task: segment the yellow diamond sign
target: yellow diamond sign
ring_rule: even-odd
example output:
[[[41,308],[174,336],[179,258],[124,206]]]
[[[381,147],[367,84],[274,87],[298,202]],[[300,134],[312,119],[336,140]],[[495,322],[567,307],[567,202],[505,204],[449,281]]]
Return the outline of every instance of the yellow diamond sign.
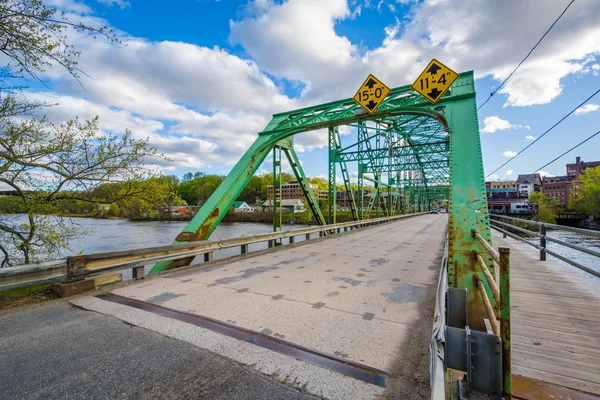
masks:
[[[413,84],[412,89],[418,92],[433,104],[437,103],[458,77],[458,74],[447,67],[438,61],[433,59],[424,70]]]
[[[353,98],[356,102],[364,108],[369,114],[373,114],[390,92],[389,88],[374,76],[370,74],[361,86]]]

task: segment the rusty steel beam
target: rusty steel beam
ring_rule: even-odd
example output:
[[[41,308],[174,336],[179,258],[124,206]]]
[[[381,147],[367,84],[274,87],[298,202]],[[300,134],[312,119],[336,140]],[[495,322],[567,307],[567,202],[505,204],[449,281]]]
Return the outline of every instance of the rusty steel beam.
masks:
[[[481,269],[484,275],[496,302],[498,306],[500,303],[500,290],[488,268],[483,258],[480,254],[476,253],[476,258]]]
[[[480,295],[484,304],[485,310],[490,321],[494,335],[500,336],[500,325],[497,319],[488,297],[482,280],[476,278],[477,282],[477,286],[479,290]]]
[[[499,247],[500,261],[499,265],[500,283],[500,309],[501,331],[502,346],[503,378],[503,393],[506,400],[512,399],[512,378],[511,355],[511,342],[510,319],[510,307],[511,303],[510,294],[510,248]]]

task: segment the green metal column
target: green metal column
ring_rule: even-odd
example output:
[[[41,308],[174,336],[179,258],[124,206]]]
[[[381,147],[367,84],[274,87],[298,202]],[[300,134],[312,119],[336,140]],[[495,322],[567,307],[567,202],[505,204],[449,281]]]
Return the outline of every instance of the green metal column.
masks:
[[[449,234],[448,285],[452,287],[468,289],[468,306],[469,324],[473,329],[486,330],[482,319],[487,318],[484,306],[478,297],[478,291],[474,279],[475,274],[485,281],[484,275],[473,261],[472,252],[476,250],[483,254],[488,254],[471,234],[471,230],[475,229],[491,244],[491,239],[480,139],[477,116],[473,74],[469,78],[462,81],[460,85],[454,84],[451,90],[456,95],[463,95],[446,108],[445,116],[448,122],[450,131],[450,161]],[[491,291],[487,296],[492,297]],[[485,256],[486,262],[490,258]]]
[[[336,150],[336,134],[339,127],[330,127],[328,131],[328,155],[329,153],[328,162],[328,224],[336,224],[336,197],[337,199],[336,190],[336,164],[335,160]]]

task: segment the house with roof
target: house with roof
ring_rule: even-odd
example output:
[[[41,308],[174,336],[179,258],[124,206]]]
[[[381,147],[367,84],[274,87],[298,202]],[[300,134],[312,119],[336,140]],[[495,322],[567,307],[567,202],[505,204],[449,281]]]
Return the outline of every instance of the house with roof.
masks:
[[[536,173],[532,173],[534,174],[529,174],[519,175],[516,182],[518,191],[523,195],[528,196],[535,191],[541,191],[542,185],[542,180],[540,174]]]
[[[235,212],[253,212],[255,211],[254,207],[251,206],[246,203],[247,202],[241,201],[235,201],[233,207]]]
[[[302,199],[284,199],[280,201],[283,212],[288,212],[292,213],[299,212],[305,212],[304,204]],[[264,208],[269,208],[273,207],[273,200],[267,200],[263,205]],[[279,209],[279,201],[276,201],[277,207]]]

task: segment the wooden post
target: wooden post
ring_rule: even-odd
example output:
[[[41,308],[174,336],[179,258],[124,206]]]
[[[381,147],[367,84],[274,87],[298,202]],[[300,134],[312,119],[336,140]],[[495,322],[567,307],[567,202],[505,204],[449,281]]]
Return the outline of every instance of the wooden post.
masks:
[[[511,302],[510,297],[510,249],[505,247],[499,247],[500,261],[499,265],[500,281],[500,315],[502,347],[502,361],[503,383],[503,391],[504,399],[508,400],[512,399],[512,382],[511,359],[511,343],[510,320],[510,306]]]

